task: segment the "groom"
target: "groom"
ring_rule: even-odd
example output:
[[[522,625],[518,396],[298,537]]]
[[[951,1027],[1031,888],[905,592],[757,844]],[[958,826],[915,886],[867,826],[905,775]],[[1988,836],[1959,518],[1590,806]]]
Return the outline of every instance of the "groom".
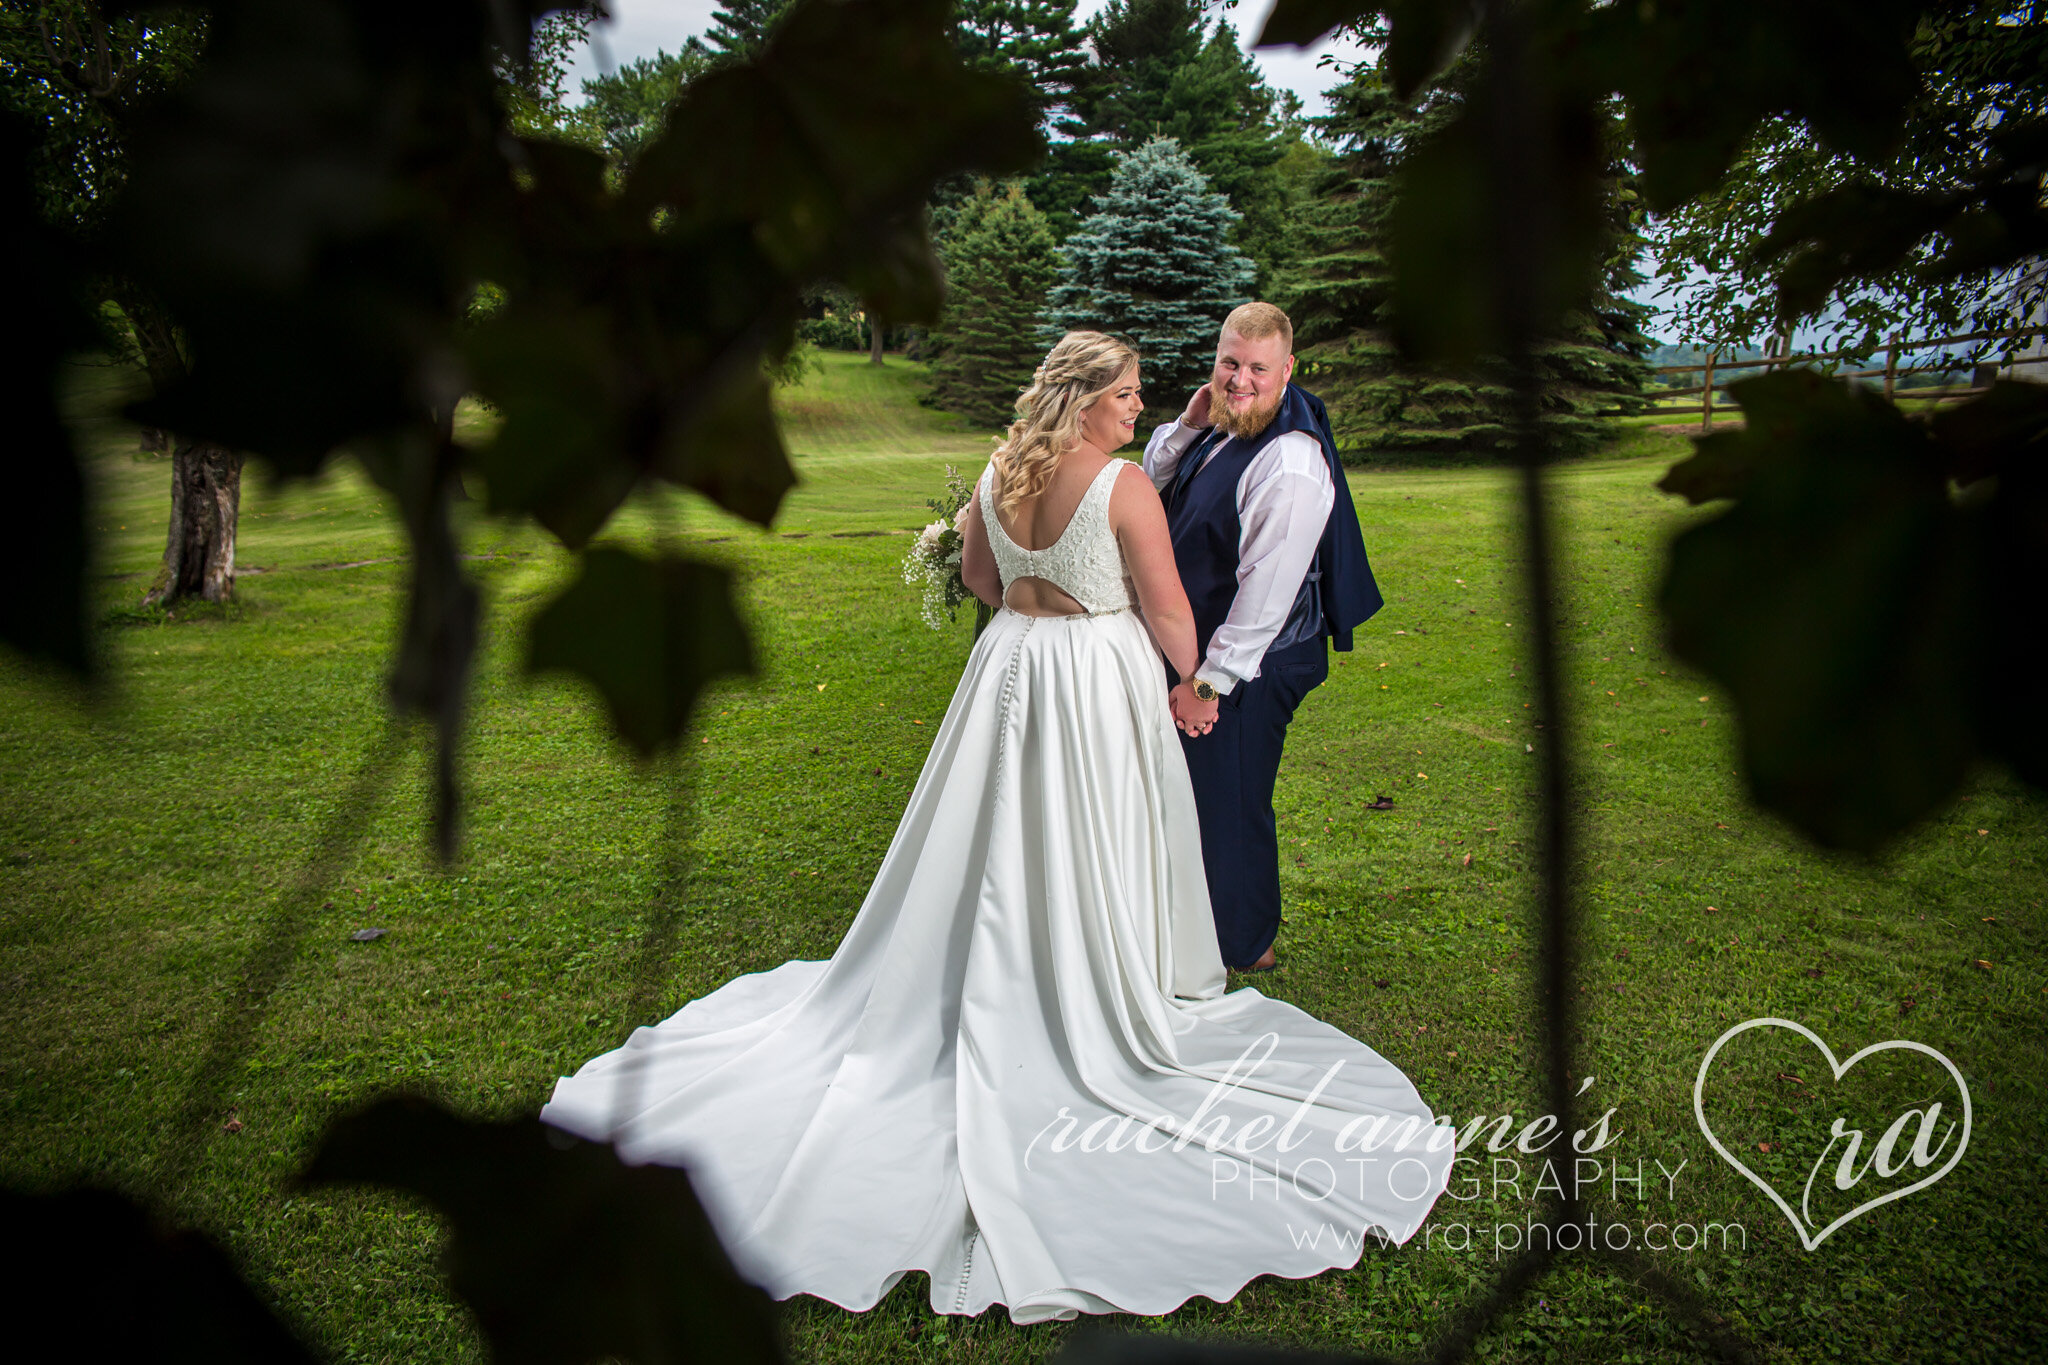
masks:
[[[1222,327],[1210,382],[1191,397],[1181,417],[1152,434],[1143,464],[1164,502],[1178,568],[1194,614],[1200,665],[1170,693],[1197,802],[1206,874],[1224,962],[1235,969],[1271,969],[1280,916],[1277,833],[1272,799],[1287,726],[1304,695],[1328,677],[1326,638],[1348,652],[1352,630],[1381,606],[1324,405],[1293,383],[1292,326],[1283,310],[1256,301],[1233,310]]]

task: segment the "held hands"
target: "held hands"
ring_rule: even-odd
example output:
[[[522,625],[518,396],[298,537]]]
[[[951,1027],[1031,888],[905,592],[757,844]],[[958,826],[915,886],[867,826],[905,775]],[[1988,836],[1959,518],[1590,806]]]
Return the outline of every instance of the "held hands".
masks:
[[[1191,685],[1183,681],[1173,688],[1169,696],[1169,705],[1177,727],[1192,737],[1207,735],[1217,722],[1220,706],[1220,698],[1204,702],[1195,697]]]
[[[1182,425],[1190,428],[1205,429],[1212,425],[1210,413],[1211,403],[1211,387],[1205,383],[1192,394],[1180,420]]]

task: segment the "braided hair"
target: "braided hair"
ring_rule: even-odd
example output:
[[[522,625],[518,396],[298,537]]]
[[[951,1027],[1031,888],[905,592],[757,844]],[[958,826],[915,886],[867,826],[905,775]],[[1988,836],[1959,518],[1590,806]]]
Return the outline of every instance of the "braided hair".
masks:
[[[1001,511],[1013,514],[1020,504],[1045,492],[1062,456],[1078,444],[1082,414],[1115,387],[1140,357],[1129,343],[1097,331],[1070,331],[1052,348],[1015,404],[1018,416],[991,457]]]

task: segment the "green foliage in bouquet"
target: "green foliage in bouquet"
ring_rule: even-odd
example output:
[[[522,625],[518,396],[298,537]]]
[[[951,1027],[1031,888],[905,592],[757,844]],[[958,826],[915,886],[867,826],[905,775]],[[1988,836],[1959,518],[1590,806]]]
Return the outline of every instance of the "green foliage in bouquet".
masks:
[[[963,540],[957,526],[961,512],[974,498],[974,484],[963,478],[955,466],[945,466],[946,488],[942,495],[926,501],[937,518],[922,529],[905,558],[903,571],[905,583],[924,586],[922,617],[933,630],[942,630],[957,617],[957,607],[968,600],[976,600],[976,638],[992,618],[992,608],[976,599],[962,577]]]

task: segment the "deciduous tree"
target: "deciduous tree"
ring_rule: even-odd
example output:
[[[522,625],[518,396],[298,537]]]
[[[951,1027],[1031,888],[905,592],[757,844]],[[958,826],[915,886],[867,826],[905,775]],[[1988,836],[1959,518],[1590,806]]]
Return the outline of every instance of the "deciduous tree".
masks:
[[[1650,236],[1663,280],[1675,294],[1674,319],[1683,338],[1724,348],[1755,345],[1781,328],[1781,288],[1790,282],[1799,293],[1800,319],[1819,333],[1820,349],[1851,347],[1873,352],[1892,332],[1923,336],[1998,329],[2039,318],[2048,285],[2040,246],[2026,259],[1946,274],[1932,269],[1955,242],[1948,232],[1919,236],[1915,248],[1881,272],[1862,273],[1839,289],[1798,290],[1798,258],[1772,236],[1796,205],[1830,194],[1853,193],[1865,200],[1861,207],[1842,202],[1846,216],[1870,226],[1882,221],[1887,199],[1957,193],[2008,155],[2002,143],[2017,129],[2048,115],[2048,16],[2041,7],[1993,3],[1948,7],[1922,17],[1911,39],[1911,54],[1922,76],[1896,143],[1877,156],[1817,137],[1809,119],[1778,115],[1760,121],[1719,183],[1655,220]]]
[[[206,21],[185,12],[111,17],[97,0],[69,0],[39,7],[32,17],[20,6],[0,14],[6,104],[44,131],[30,164],[36,198],[43,215],[81,250],[103,255],[113,205],[127,182],[132,145],[149,102],[181,83],[198,64],[206,42]],[[165,605],[190,596],[217,603],[232,595],[242,461],[240,452],[222,443],[174,431],[163,439],[171,454],[172,482],[165,552],[145,600]],[[102,267],[90,276],[107,328],[101,340],[112,360],[137,364],[159,396],[183,382],[192,363],[183,332],[158,294],[126,270]]]

